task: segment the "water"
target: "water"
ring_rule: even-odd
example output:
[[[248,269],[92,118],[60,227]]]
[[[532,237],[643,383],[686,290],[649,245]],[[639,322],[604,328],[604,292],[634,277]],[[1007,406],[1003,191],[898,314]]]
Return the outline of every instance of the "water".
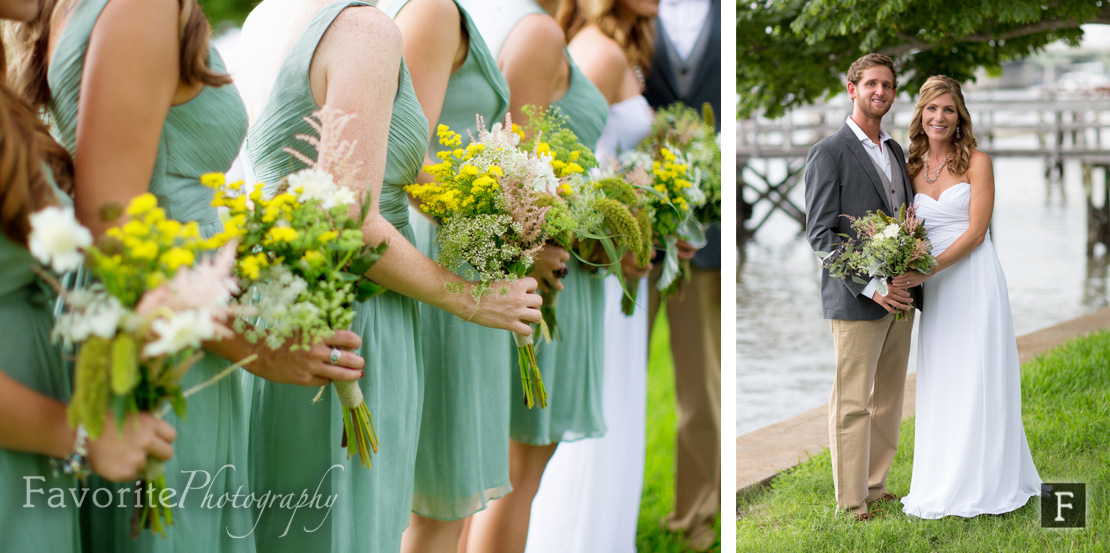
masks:
[[[742,248],[739,257],[736,312],[737,340],[737,436],[827,403],[834,373],[834,354],[828,320],[823,320],[819,294],[819,262],[793,220],[777,212]],[[1064,198],[1056,186],[1048,196],[1042,159],[1001,158],[995,161],[996,195],[991,234],[1007,277],[1016,333],[1020,336],[1109,305],[1107,255],[1100,246],[1092,260],[1086,256],[1086,208],[1079,163],[1065,165]],[[799,185],[791,196],[798,205],[804,205],[803,187]],[[753,219],[759,221],[767,205],[757,207]],[[910,371],[914,369],[916,346],[910,357]],[[1096,191],[1102,179],[1096,175]]]

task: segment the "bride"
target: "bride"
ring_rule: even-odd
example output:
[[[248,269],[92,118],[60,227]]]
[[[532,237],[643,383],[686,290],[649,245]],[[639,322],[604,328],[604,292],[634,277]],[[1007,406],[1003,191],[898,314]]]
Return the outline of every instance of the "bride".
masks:
[[[922,86],[909,129],[911,140],[907,168],[912,178],[918,217],[924,220],[938,265],[930,275],[912,272],[895,277],[893,284],[904,289],[924,283],[917,366],[915,449],[910,493],[902,500],[904,513],[922,518],[935,519],[951,515],[963,517],[1011,512],[1025,505],[1029,498],[1038,495],[1041,481],[1033,462],[1022,423],[1019,361],[1005,278],[990,238],[989,227],[994,201],[994,179],[991,157],[977,150],[971,122],[959,83],[945,76],[932,76]]]

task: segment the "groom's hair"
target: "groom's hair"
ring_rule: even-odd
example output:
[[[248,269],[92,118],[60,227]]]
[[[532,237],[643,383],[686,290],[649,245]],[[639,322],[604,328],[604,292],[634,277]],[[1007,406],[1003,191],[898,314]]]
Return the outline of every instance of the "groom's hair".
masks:
[[[894,86],[897,90],[897,72],[891,58],[885,55],[876,53],[869,53],[859,58],[852,63],[847,73],[847,77],[848,81],[858,86],[860,80],[864,71],[869,68],[875,66],[884,66],[889,68],[894,76]]]

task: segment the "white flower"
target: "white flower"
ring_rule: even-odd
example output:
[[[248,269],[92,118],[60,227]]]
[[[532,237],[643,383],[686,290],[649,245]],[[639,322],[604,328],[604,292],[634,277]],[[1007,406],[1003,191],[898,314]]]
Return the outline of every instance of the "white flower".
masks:
[[[78,223],[72,207],[51,206],[31,215],[29,219],[32,230],[28,242],[30,251],[34,257],[44,264],[48,264],[58,273],[76,269],[82,264],[83,256],[79,250],[92,245],[92,234]]]
[[[896,224],[890,224],[883,230],[882,235],[887,238],[894,238],[898,236],[900,231],[900,227]]]
[[[181,311],[170,317],[156,319],[151,326],[152,331],[158,336],[157,340],[147,343],[143,350],[144,356],[155,357],[179,352],[186,348],[199,348],[203,341],[215,337],[216,333],[211,316],[206,309]]]
[[[333,196],[334,205],[354,205],[356,202],[356,197],[354,191],[349,188],[342,186],[338,186]]]
[[[302,189],[298,200],[303,203],[312,200],[319,200],[325,203],[324,208],[329,209],[335,205],[329,206],[325,205],[334,197],[337,188],[338,188],[331,174],[317,169],[305,169],[289,176],[290,187],[294,190]]]
[[[75,290],[66,295],[66,300],[70,311],[59,317],[53,335],[62,337],[67,343],[82,342],[92,335],[108,338],[114,337],[125,311],[117,298],[108,294],[98,284],[91,288]]]

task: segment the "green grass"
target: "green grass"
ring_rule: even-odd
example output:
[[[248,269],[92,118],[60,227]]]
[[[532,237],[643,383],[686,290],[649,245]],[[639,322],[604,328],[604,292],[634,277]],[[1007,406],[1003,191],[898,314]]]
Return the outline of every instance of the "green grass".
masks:
[[[1085,482],[1087,487],[1087,528],[1080,530],[1052,530],[1040,528],[1040,505],[1036,498],[1015,512],[999,516],[984,515],[970,519],[919,520],[901,513],[901,503],[885,503],[886,517],[861,524],[836,511],[828,451],[775,478],[770,489],[737,501],[737,551],[768,552],[882,552],[1021,552],[1110,551],[1110,332],[1103,332],[1070,342],[1022,367],[1023,419],[1033,457],[1041,478],[1047,482]],[[913,452],[913,419],[903,422],[899,449],[887,482],[890,492],[904,496],[909,490]]]
[[[679,553],[687,551],[680,537],[663,529],[659,522],[673,508],[674,500],[676,409],[675,400],[673,365],[669,343],[669,330],[665,313],[661,311],[650,340],[648,373],[647,410],[646,422],[647,426],[645,472],[644,485],[637,532],[637,549],[644,553]],[[720,552],[720,543],[709,550]],[[720,535],[718,520],[717,534]]]

